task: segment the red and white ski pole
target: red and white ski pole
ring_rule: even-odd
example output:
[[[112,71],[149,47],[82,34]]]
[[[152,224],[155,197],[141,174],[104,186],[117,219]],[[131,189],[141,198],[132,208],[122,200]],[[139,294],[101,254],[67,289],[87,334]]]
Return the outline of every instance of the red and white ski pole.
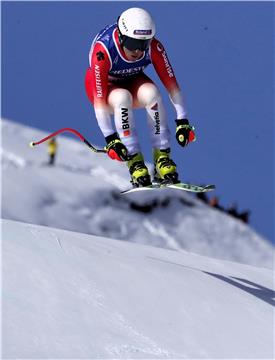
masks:
[[[59,130],[36,142],[32,142],[31,141],[30,146],[33,147],[42,143],[48,140],[53,137],[55,137],[60,134],[64,132],[70,132],[79,137],[79,139],[85,143],[93,152],[100,153],[106,153],[108,152],[104,149],[99,149],[94,147],[88,140],[84,138],[85,137],[76,130],[71,128],[63,128]]]

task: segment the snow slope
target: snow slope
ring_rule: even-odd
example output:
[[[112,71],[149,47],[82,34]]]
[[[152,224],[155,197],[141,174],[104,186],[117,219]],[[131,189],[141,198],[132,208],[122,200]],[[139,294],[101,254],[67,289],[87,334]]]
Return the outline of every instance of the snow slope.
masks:
[[[260,359],[273,358],[273,321],[274,295],[271,270],[209,258],[182,251],[174,251],[51,228],[6,220],[2,220],[3,248],[3,340],[3,358],[38,359],[78,358],[97,359],[101,358],[154,359],[204,358],[213,359]]]
[[[129,176],[125,165],[111,160],[103,154],[93,154],[79,140],[62,136],[58,138],[59,148],[56,167],[50,168],[47,164],[46,145],[43,144],[32,149],[28,145],[31,141],[40,139],[48,134],[44,132],[8,121],[4,119],[1,123],[2,141],[1,151],[2,165],[2,218],[65,229],[90,234],[177,250],[183,249],[203,255],[272,268],[274,250],[271,244],[256,233],[248,226],[225,214],[206,205],[192,195],[174,190],[170,190],[148,193],[137,193],[121,196],[120,191],[129,187]]]

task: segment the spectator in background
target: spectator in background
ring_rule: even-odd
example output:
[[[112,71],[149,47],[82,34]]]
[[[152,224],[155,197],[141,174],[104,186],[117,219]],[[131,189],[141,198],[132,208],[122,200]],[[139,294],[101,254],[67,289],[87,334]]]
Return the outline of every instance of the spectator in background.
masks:
[[[208,203],[209,203],[209,205],[220,210],[224,211],[224,209],[219,203],[219,198],[216,196],[214,196],[214,197],[210,199]]]
[[[232,203],[230,207],[227,209],[227,213],[231,215],[232,216],[237,218],[238,216],[237,205],[234,201],[234,203]]]
[[[227,213],[236,218],[237,218],[242,221],[246,223],[250,222],[249,221],[250,212],[251,211],[247,210],[241,213],[239,213],[237,209],[237,205],[238,204],[234,203],[227,209]]]
[[[57,143],[55,138],[53,138],[48,141],[48,148],[49,160],[48,165],[53,166],[55,162],[56,155],[57,149]]]
[[[247,224],[249,223],[250,212],[251,211],[247,210],[243,212],[238,215],[238,218]]]
[[[244,212],[239,213],[237,207],[237,203],[233,202],[230,207],[226,209],[220,205],[218,196],[215,196],[210,199],[208,199],[205,193],[197,193],[196,195],[198,199],[202,200],[202,201],[210,206],[215,208],[228,214],[242,221],[247,224],[249,223],[250,212],[249,210],[245,210]]]

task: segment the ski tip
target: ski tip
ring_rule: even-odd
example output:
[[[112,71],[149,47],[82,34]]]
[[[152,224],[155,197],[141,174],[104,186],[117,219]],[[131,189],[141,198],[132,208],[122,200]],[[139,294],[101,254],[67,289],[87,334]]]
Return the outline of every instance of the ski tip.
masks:
[[[146,190],[150,190],[151,189],[143,188],[133,188],[131,189],[125,190],[120,192],[120,194],[123,194],[121,195],[132,193]]]
[[[215,189],[217,187],[213,184],[209,185],[208,185],[204,187],[205,190],[210,191]]]
[[[30,141],[29,146],[33,148],[35,146],[35,142],[31,142]]]
[[[159,186],[151,185],[147,186],[139,187],[135,187],[119,192],[122,194],[126,194],[136,192],[143,191],[154,190],[159,189]]]

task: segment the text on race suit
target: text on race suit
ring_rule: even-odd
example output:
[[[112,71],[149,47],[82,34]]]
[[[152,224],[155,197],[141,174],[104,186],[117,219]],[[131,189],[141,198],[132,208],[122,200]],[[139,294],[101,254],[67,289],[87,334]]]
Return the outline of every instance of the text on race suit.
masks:
[[[102,86],[101,76],[100,72],[100,68],[96,63],[95,65],[95,74],[96,90],[96,95],[98,98],[102,98],[103,97]]]

